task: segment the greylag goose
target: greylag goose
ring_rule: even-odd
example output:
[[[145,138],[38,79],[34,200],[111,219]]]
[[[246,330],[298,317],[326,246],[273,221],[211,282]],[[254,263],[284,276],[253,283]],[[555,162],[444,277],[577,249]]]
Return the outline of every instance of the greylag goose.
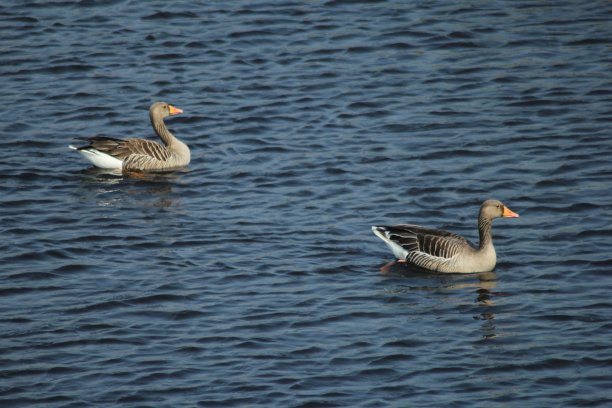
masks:
[[[176,138],[167,128],[163,120],[165,117],[172,116],[182,113],[181,109],[164,102],[155,102],[149,109],[150,118],[153,128],[164,144],[150,140],[133,138],[127,139],[119,139],[108,137],[93,137],[88,139],[89,144],[78,148],[71,145],[70,148],[76,150],[98,168],[145,171],[156,171],[174,169],[188,165],[190,161],[190,151],[187,145]]]
[[[415,267],[432,271],[450,273],[467,273],[490,272],[496,267],[496,253],[493,245],[491,231],[493,219],[501,217],[520,217],[517,213],[512,211],[498,200],[488,200],[481,204],[478,220],[478,225],[480,240],[479,246],[475,246],[463,237],[449,232],[426,228],[414,225],[376,226],[372,227],[374,234],[381,238],[400,262],[404,262]]]

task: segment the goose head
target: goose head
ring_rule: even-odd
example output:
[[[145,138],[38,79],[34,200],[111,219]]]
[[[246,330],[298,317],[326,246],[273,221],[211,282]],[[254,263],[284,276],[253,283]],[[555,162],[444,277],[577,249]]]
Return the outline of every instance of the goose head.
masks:
[[[165,102],[156,102],[151,105],[150,110],[150,114],[152,118],[164,118],[169,116],[173,116],[178,114],[183,113],[183,110]]]
[[[483,202],[480,208],[480,217],[483,217],[492,220],[496,218],[506,217],[515,218],[519,217],[519,215],[511,210],[507,207],[500,201],[496,200],[488,200]]]

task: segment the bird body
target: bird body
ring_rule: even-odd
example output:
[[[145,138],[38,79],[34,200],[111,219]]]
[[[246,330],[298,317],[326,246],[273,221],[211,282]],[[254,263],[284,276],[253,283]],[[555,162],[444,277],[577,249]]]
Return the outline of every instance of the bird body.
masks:
[[[175,115],[183,112],[182,110],[164,102],[156,102],[150,108],[150,117],[153,128],[164,144],[150,140],[137,138],[123,139],[96,136],[88,139],[89,144],[82,147],[69,146],[78,152],[91,162],[96,167],[107,169],[115,169],[145,171],[157,171],[170,170],[186,166],[190,161],[190,151],[187,145],[178,139],[168,130],[163,121],[165,117]]]
[[[480,240],[480,244],[476,246],[463,237],[449,232],[408,224],[404,224],[392,226],[372,226],[373,233],[381,238],[390,249],[398,260],[419,268],[437,272],[456,273],[489,272],[495,268],[497,258],[492,239],[491,230],[492,220],[499,217],[517,217],[519,216],[497,200],[487,200],[481,206],[478,220]]]

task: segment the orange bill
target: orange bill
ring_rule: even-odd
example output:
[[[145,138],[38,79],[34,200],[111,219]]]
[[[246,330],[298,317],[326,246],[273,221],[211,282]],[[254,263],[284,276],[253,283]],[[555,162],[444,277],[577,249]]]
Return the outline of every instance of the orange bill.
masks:
[[[508,207],[504,206],[502,216],[505,217],[510,217],[515,218],[519,217],[519,214],[516,213],[509,209]]]
[[[170,113],[170,115],[176,115],[184,112],[183,111],[183,110],[174,106],[170,105],[168,105]]]

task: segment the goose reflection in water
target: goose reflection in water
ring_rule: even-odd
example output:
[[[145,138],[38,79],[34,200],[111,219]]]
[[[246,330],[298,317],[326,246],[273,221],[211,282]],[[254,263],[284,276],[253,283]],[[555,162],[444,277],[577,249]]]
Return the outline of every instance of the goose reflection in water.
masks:
[[[98,206],[107,207],[113,207],[125,202],[137,200],[139,208],[156,208],[167,209],[180,206],[180,197],[172,194],[173,186],[180,184],[181,177],[188,170],[178,170],[173,172],[159,173],[149,172],[149,173],[125,171],[110,169],[89,168],[81,171],[81,182],[84,188],[80,190],[81,199],[95,201]]]
[[[492,339],[497,337],[494,308],[496,304],[493,298],[505,294],[494,291],[497,285],[497,276],[495,272],[491,272],[467,274],[457,274],[437,273],[415,269],[407,266],[404,262],[393,261],[380,268],[381,273],[388,276],[394,276],[418,279],[426,279],[428,284],[417,286],[403,286],[389,291],[394,294],[421,292],[467,291],[475,293],[475,303],[484,309],[478,314],[472,318],[483,322],[480,328],[483,340]]]

